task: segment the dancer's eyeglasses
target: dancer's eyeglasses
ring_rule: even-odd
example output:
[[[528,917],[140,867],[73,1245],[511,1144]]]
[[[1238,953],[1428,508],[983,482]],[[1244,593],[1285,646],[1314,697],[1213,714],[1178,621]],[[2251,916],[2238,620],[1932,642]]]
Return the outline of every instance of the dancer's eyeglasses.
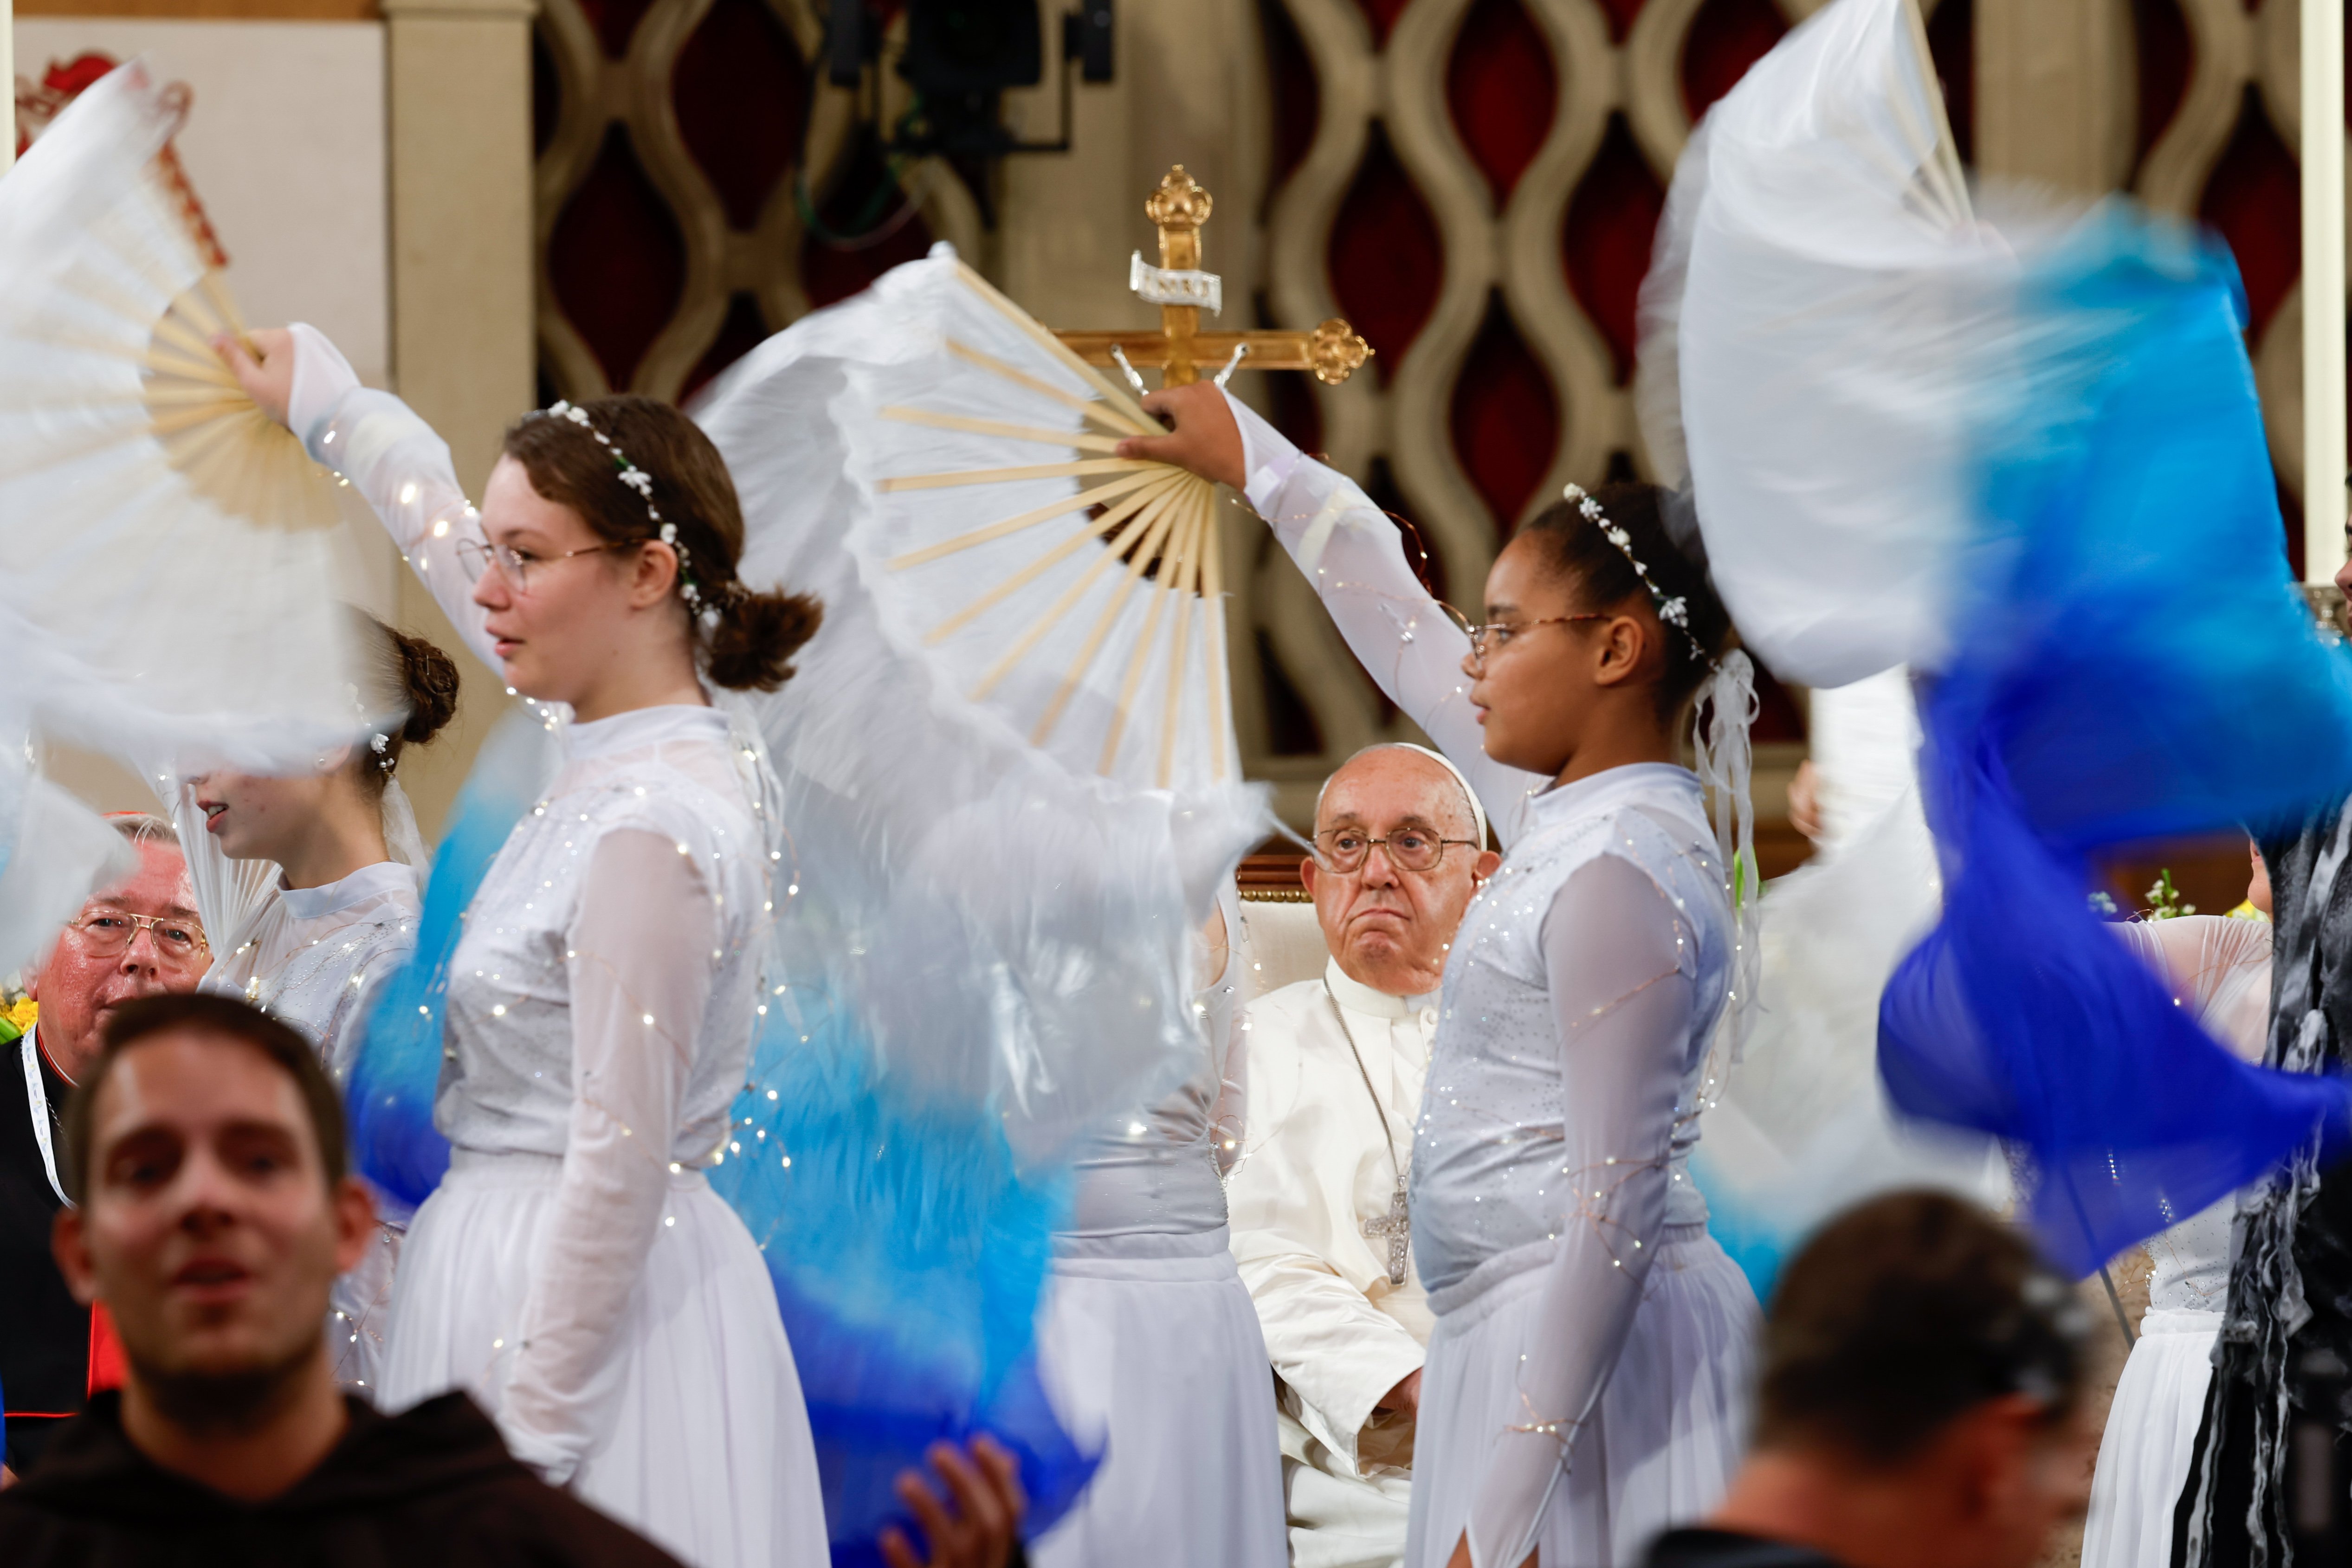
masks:
[[[575,558],[635,546],[642,540],[614,541],[542,557],[502,544],[464,538],[457,546],[458,559],[470,581],[478,581],[492,566],[519,593],[530,592],[531,571]]]

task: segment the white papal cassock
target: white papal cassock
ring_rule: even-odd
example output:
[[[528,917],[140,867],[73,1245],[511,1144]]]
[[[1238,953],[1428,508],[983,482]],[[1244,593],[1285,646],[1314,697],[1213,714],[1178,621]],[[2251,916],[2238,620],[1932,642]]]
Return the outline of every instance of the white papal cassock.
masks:
[[[1245,1154],[1228,1181],[1233,1253],[1254,1301],[1276,1376],[1292,1561],[1301,1568],[1367,1568],[1401,1563],[1407,1540],[1413,1418],[1375,1410],[1376,1402],[1422,1366],[1433,1320],[1408,1252],[1402,1282],[1393,1282],[1388,1231],[1402,1158],[1408,1162],[1437,1014],[1435,995],[1393,998],[1349,977],[1334,959],[1322,977],[1273,991],[1249,1007]]]

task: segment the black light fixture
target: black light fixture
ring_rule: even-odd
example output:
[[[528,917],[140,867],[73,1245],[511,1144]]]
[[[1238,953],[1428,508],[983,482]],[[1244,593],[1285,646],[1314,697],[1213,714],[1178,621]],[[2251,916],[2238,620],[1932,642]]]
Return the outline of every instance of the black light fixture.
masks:
[[[1022,141],[1002,122],[1003,96],[1007,90],[1039,86],[1045,76],[1043,28],[1038,0],[908,0],[904,44],[894,68],[912,90],[913,105],[879,141],[888,153],[940,154],[969,167],[1018,153],[1068,152],[1070,145],[1072,79],[1101,84],[1114,79],[1114,0],[1083,0],[1062,17],[1059,135],[1049,141]],[[881,61],[884,26],[870,0],[831,0],[826,52],[827,77],[835,86],[857,88]]]

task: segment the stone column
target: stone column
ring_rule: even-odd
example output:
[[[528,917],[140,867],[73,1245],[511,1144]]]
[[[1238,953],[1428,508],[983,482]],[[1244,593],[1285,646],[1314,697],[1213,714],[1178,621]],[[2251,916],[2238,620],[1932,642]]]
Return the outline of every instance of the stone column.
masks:
[[[478,498],[506,425],[536,402],[530,35],[537,0],[383,0],[388,38],[393,378],[399,394],[449,443],[459,480]],[[398,617],[406,629],[432,638],[460,659],[467,693],[457,725],[428,748],[414,753],[402,771],[428,838],[434,838],[482,735],[503,707],[499,677],[461,651],[454,632],[421,585],[402,573]]]

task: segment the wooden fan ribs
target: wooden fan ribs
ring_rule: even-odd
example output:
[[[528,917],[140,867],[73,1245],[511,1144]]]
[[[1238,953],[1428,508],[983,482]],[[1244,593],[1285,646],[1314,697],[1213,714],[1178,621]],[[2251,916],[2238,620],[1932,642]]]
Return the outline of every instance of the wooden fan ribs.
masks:
[[[1124,664],[1099,753],[1098,772],[1114,773],[1156,656],[1166,653],[1165,690],[1151,756],[1158,787],[1169,787],[1176,769],[1196,612],[1210,688],[1204,699],[1213,778],[1232,777],[1221,598],[1223,587],[1214,486],[1171,464],[1114,455],[1120,437],[1165,433],[1139,402],[973,275],[964,277],[969,289],[1093,394],[1081,395],[950,336],[946,352],[1010,385],[1075,413],[1093,429],[1061,429],[897,404],[880,411],[883,419],[1003,442],[1032,443],[1103,456],[896,476],[879,482],[884,493],[1066,478],[1087,481],[1071,494],[889,559],[890,570],[916,568],[1091,508],[1097,513],[940,622],[924,638],[936,647],[1094,541],[1101,548],[1067,585],[1001,653],[968,691],[972,701],[985,700],[1095,591],[1113,560],[1125,568],[1105,592],[1086,634],[1031,730],[1033,744],[1047,744],[1131,606],[1134,590],[1148,578],[1148,601]]]

